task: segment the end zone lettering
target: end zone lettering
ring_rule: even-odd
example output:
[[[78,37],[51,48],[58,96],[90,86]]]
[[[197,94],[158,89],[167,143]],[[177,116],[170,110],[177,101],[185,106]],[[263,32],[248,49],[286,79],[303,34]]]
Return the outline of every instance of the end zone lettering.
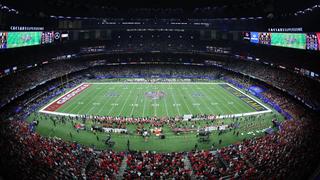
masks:
[[[82,84],[82,85],[73,90],[60,98],[59,99],[55,101],[46,108],[45,107],[45,111],[49,111],[53,112],[55,111],[68,101],[79,94],[83,91],[89,87],[90,87],[90,84]]]

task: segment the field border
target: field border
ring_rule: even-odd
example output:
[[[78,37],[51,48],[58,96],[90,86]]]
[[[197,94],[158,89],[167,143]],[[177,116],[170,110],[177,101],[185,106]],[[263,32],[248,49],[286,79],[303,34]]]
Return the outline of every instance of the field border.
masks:
[[[54,103],[67,94],[73,91],[78,88],[84,84],[225,84],[233,88],[257,103],[267,109],[263,111],[257,111],[253,112],[236,114],[222,115],[215,117],[218,119],[228,118],[239,117],[255,115],[267,113],[269,113],[273,111],[268,107],[249,95],[243,92],[239,89],[232,85],[228,83],[220,82],[213,83],[203,82],[89,82],[87,83],[82,83],[63,94],[39,110],[39,112],[47,114],[75,117],[77,116],[81,116],[84,114],[74,114],[58,112],[46,111],[45,109]]]
[[[40,109],[39,112],[44,113],[50,114],[53,112],[49,111],[46,111],[45,109],[50,106],[57,101],[63,97],[67,94],[68,94],[80,87],[85,84],[91,84],[89,83],[82,83],[77,86],[73,88],[65,93],[64,93],[56,98],[51,102]],[[56,111],[55,113],[57,113]]]

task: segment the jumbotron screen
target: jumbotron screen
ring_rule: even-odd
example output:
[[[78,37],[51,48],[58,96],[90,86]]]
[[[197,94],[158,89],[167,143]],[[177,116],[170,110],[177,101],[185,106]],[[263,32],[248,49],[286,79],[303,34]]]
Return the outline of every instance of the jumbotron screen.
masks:
[[[7,48],[7,43],[8,33],[6,32],[0,32],[0,49],[3,49]]]
[[[259,35],[259,44],[270,45],[271,43],[271,33],[265,32],[260,32]]]
[[[41,39],[41,44],[49,44],[54,42],[55,36],[54,34],[56,34],[52,31],[48,32],[42,32]]]
[[[271,45],[276,46],[286,47],[300,49],[306,49],[306,34],[302,33],[272,33],[271,36]]]
[[[253,43],[259,43],[259,33],[257,32],[251,32],[250,35],[251,39],[250,37],[250,42]]]
[[[315,33],[307,33],[306,45],[306,49],[309,50],[318,50],[318,41],[317,34]]]
[[[12,48],[28,46],[39,45],[41,44],[41,38],[42,32],[8,32],[7,48]]]
[[[317,34],[318,42],[318,47],[320,51],[320,32],[317,32],[319,33],[315,33]]]

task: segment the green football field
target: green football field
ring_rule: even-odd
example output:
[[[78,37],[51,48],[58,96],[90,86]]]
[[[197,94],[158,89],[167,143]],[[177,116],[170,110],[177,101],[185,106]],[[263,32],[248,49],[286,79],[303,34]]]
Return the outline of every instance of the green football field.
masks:
[[[89,115],[135,117],[174,117],[176,116],[205,114],[210,115],[230,115],[247,113],[251,113],[269,110],[246,94],[243,94],[237,89],[226,83],[172,83],[154,84],[132,83],[91,83],[89,87],[66,102],[58,109],[48,110],[53,112],[44,111],[53,114],[70,115]]]
[[[29,122],[38,118],[39,124],[36,129],[37,132],[46,137],[58,137],[71,142],[77,142],[81,144],[103,150],[108,148],[104,142],[109,133],[101,132],[93,132],[89,130],[76,131],[74,124],[84,123],[87,129],[90,129],[92,125],[97,125],[95,121],[89,119],[84,122],[70,117],[76,115],[125,116],[140,116],[138,117],[156,116],[160,117],[167,116],[174,116],[190,114],[211,114],[220,115],[218,119],[214,120],[180,121],[175,123],[176,127],[189,128],[202,128],[210,126],[217,126],[234,124],[238,124],[239,128],[224,131],[221,135],[217,131],[213,131],[209,138],[209,141],[203,142],[200,141],[196,131],[175,134],[173,131],[171,125],[165,124],[162,128],[165,139],[161,139],[153,134],[147,139],[137,134],[136,129],[141,125],[137,124],[126,124],[127,134],[111,133],[112,139],[116,144],[111,148],[116,151],[124,151],[128,148],[127,144],[129,139],[131,150],[166,152],[175,152],[190,151],[194,149],[201,149],[219,148],[254,137],[263,136],[266,128],[272,127],[272,118],[282,122],[285,119],[279,114],[249,95],[226,83],[124,83],[114,83],[107,82],[103,83],[85,83],[80,85],[54,100],[44,107],[40,109],[40,112],[34,113],[28,118]],[[246,116],[236,118],[224,117],[228,115]],[[153,128],[150,124],[146,124],[144,128],[149,130]],[[60,117],[65,117],[62,121]],[[62,102],[59,106],[55,106]]]
[[[9,32],[8,34],[7,47],[9,48],[13,48],[27,46],[37,45],[41,44],[41,32]]]
[[[271,45],[276,46],[287,47],[291,48],[304,49],[306,48],[306,34],[300,33],[272,33],[271,36]]]

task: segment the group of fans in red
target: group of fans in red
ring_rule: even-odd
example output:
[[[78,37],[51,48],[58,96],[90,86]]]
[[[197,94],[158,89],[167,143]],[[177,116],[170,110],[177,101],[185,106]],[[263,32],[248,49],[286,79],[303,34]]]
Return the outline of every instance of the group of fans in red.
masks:
[[[281,91],[271,88],[264,92],[266,96],[291,115],[292,119],[283,122],[279,131],[262,137],[247,140],[216,150],[203,150],[195,149],[191,152],[167,153],[126,151],[126,152],[100,151],[74,143],[66,142],[60,139],[43,137],[36,132],[30,130],[29,124],[25,121],[25,117],[54,96],[61,94],[61,88],[46,92],[40,89],[37,93],[43,93],[37,99],[23,108],[13,116],[9,113],[3,112],[1,117],[9,117],[10,121],[1,121],[0,137],[0,146],[4,148],[0,151],[2,171],[9,173],[13,177],[38,179],[53,178],[61,179],[80,178],[96,179],[101,178],[112,178],[121,177],[126,179],[139,178],[167,179],[172,178],[188,179],[192,177],[201,178],[217,178],[222,177],[235,178],[240,177],[247,178],[251,177],[258,178],[301,178],[305,177],[313,172],[319,158],[320,145],[315,142],[320,138],[317,132],[319,125],[314,114],[305,107],[292,98],[286,95]],[[187,71],[184,67],[177,67],[154,67],[146,69],[139,67],[139,73],[164,73],[173,74],[177,73],[206,74],[216,77],[223,72],[225,78],[230,78],[246,87],[262,83],[254,80],[249,81],[237,74],[218,69],[195,68]],[[257,74],[266,80],[275,80],[274,83],[293,91],[293,93],[304,92],[303,88],[309,86],[308,81],[304,81],[305,87],[299,86],[296,90],[292,88],[291,82],[297,83],[299,79],[284,72],[283,76],[275,78],[274,70],[252,65],[248,67],[239,63],[238,65],[230,66],[235,69],[239,68],[248,73],[256,73],[251,68],[257,68],[269,75]],[[93,68],[68,76],[70,82],[63,86],[73,86],[86,79],[82,72],[90,72],[95,75],[110,74],[119,74],[137,72],[138,68],[120,67],[112,69],[106,67],[97,69]],[[23,89],[47,78],[53,78],[43,71],[53,68],[54,64],[34,70],[30,75],[23,77],[23,79],[33,79],[32,84],[24,83],[17,89]],[[85,65],[70,64],[66,63],[64,67],[59,65],[55,71],[57,76],[63,73],[83,69]],[[303,93],[303,98],[317,102],[317,98],[310,99],[311,93]],[[18,102],[21,106],[35,95],[33,94]],[[4,79],[18,78],[23,76],[18,74]],[[61,81],[53,81],[50,87],[61,83]],[[283,82],[289,79],[293,80],[287,81],[286,86]],[[66,69],[72,67],[70,71]]]

